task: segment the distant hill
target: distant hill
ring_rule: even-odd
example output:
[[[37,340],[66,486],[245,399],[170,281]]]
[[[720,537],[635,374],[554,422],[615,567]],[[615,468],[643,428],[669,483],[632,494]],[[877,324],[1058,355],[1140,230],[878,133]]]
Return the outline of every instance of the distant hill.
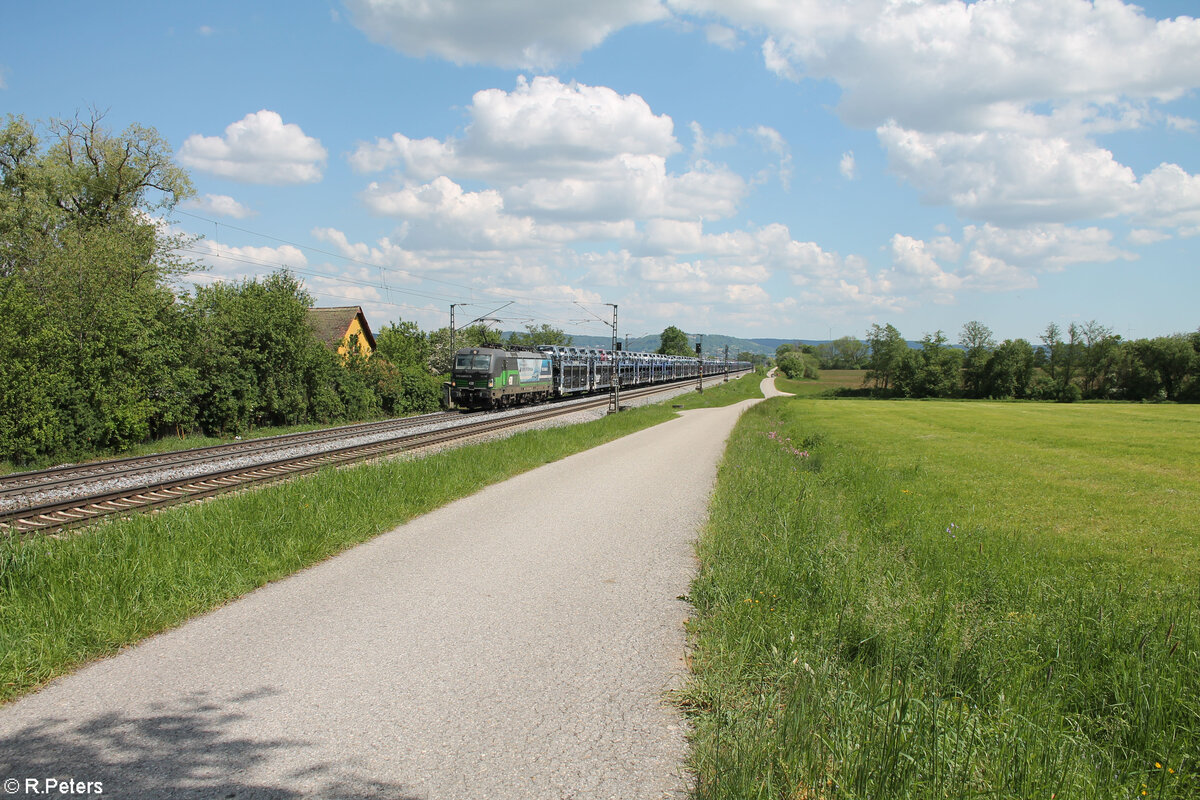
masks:
[[[716,334],[702,334],[702,347],[706,355],[719,356],[723,355],[723,348],[728,345],[731,358],[742,351],[774,357],[776,350],[780,345],[798,343],[816,346],[830,341],[825,340],[764,338],[746,339]],[[622,344],[628,350],[636,352],[655,352],[661,344],[661,336],[657,334],[640,337],[629,337],[627,346],[623,337]],[[611,347],[611,337],[605,336],[573,335],[574,346],[605,348]],[[908,346],[913,349],[920,349],[921,345],[919,341],[907,341]],[[689,346],[694,348],[696,335],[688,334]],[[504,331],[503,335],[506,341],[512,332]]]
[[[719,356],[723,355],[725,346],[728,345],[731,358],[743,351],[772,356],[780,344],[799,341],[806,344],[820,344],[824,340],[767,339],[745,339],[717,334],[701,334],[703,351],[706,355]],[[661,344],[661,336],[656,334],[639,337],[630,337],[627,341],[622,337],[622,344],[627,350],[637,352],[655,352]],[[572,345],[586,347],[609,348],[611,344],[611,337],[605,336],[573,335]],[[689,346],[694,349],[697,335],[688,334]],[[512,333],[507,331],[502,334],[506,341]]]

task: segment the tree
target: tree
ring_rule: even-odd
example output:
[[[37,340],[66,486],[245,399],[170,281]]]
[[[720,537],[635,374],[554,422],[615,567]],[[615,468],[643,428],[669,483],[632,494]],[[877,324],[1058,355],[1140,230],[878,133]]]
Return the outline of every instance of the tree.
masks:
[[[568,346],[572,344],[573,338],[560,329],[553,327],[544,323],[537,326],[530,324],[526,326],[526,333],[516,332],[511,333],[508,341],[509,345],[533,347],[544,345]]]
[[[964,366],[963,381],[964,389],[968,396],[977,397],[983,396],[985,392],[984,387],[987,365],[996,347],[996,343],[991,330],[981,322],[971,321],[964,325],[959,337],[959,344],[964,350]]]
[[[1084,396],[1104,398],[1116,391],[1116,375],[1119,363],[1121,338],[1113,333],[1111,329],[1092,320],[1081,325],[1082,347],[1081,357],[1083,376],[1082,392]]]
[[[1136,351],[1147,368],[1156,376],[1167,400],[1176,400],[1186,378],[1193,370],[1197,359],[1196,352],[1188,338],[1183,336],[1170,336],[1138,341]]]
[[[873,382],[875,388],[886,390],[892,387],[896,373],[908,349],[908,345],[896,328],[890,324],[883,327],[873,323],[867,334],[866,342],[870,351],[864,383]]]
[[[1024,339],[1004,341],[990,357],[985,365],[981,387],[981,396],[996,398],[1023,398],[1029,396],[1034,366],[1034,350],[1032,345]]]
[[[820,344],[815,349],[822,369],[860,369],[866,364],[869,357],[869,349],[866,343],[849,336],[845,336],[833,341]]]
[[[451,344],[451,334],[448,326],[432,331],[428,334],[430,350],[428,361],[429,372],[436,375],[448,375],[452,368],[457,349],[465,347],[496,346],[500,344],[484,324],[475,324],[454,331],[453,346]]]
[[[163,232],[153,220],[152,213],[170,208],[193,192],[185,173],[172,162],[169,146],[152,129],[134,125],[118,136],[101,127],[102,115],[94,112],[90,119],[56,120],[41,129],[11,115],[0,133],[0,294],[8,304],[19,302],[34,312],[35,326],[20,333],[28,341],[54,342],[53,348],[29,354],[23,361],[51,393],[43,398],[41,416],[58,420],[59,434],[46,438],[25,427],[32,438],[9,440],[10,452],[21,457],[124,448],[165,425],[186,422],[189,372],[181,363],[184,345],[170,281],[192,267],[175,255],[182,241]],[[0,385],[0,404],[15,402],[22,392],[12,385]],[[0,407],[0,418],[22,414],[26,409]],[[0,343],[0,351],[11,352],[22,344],[11,339]],[[7,369],[0,381],[15,380]]]
[[[940,330],[932,334],[926,334],[921,341],[921,348],[917,350],[907,350],[902,357],[894,378],[894,387],[907,397],[953,397],[960,387],[963,356],[962,350],[947,346],[946,336]]]
[[[739,361],[749,362],[756,367],[766,363],[768,357],[760,353],[754,353],[747,351],[741,351],[736,355],[736,360]]]
[[[689,348],[689,343],[687,334],[675,326],[668,326],[662,333],[660,346],[656,352],[660,354],[686,356],[694,354]]]
[[[777,365],[788,379],[817,379],[819,375],[819,362],[813,354],[793,350],[785,352],[777,359]]]
[[[407,322],[399,319],[380,329],[375,336],[376,347],[375,354],[399,368],[417,367],[427,371],[432,349],[430,335],[421,330],[415,322]]]

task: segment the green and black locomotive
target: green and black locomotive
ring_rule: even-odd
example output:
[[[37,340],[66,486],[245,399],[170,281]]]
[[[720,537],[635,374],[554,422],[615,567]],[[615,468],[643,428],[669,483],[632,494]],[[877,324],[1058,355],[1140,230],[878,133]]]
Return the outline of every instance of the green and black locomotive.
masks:
[[[452,405],[461,408],[497,408],[524,403],[540,402],[550,398],[552,389],[552,370],[550,356],[536,350],[514,347],[506,349],[490,347],[474,347],[457,350],[450,383],[450,398]]]

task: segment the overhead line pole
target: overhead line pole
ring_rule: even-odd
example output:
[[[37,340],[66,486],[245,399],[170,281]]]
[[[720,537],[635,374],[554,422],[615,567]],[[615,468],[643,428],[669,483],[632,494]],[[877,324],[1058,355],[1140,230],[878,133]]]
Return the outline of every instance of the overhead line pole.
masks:
[[[613,309],[613,317],[611,323],[601,318],[581,303],[573,301],[588,313],[603,323],[610,326],[612,335],[610,354],[611,358],[610,367],[610,385],[612,389],[609,413],[615,413],[620,411],[619,398],[619,384],[620,380],[619,367],[619,360],[617,347],[618,343],[618,304],[604,303]]]
[[[616,369],[612,382],[612,400],[610,406],[610,413],[618,413],[620,409],[619,394],[620,372],[619,366],[620,360],[617,349],[618,329],[618,308],[617,304],[612,304],[613,313],[612,330],[612,351],[616,360],[614,365]]]

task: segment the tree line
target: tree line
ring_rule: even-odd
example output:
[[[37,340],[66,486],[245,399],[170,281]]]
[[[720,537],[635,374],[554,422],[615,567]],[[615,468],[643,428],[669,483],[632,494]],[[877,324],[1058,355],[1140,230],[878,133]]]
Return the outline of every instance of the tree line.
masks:
[[[1037,345],[1021,338],[998,342],[990,329],[979,321],[964,324],[955,348],[940,330],[922,337],[919,348],[911,348],[894,326],[873,324],[866,334],[865,384],[881,394],[910,397],[1015,398],[1071,402],[1083,399],[1200,402],[1200,330],[1192,333],[1128,340],[1095,321],[1068,324],[1065,329],[1054,323],[1048,324]]]

